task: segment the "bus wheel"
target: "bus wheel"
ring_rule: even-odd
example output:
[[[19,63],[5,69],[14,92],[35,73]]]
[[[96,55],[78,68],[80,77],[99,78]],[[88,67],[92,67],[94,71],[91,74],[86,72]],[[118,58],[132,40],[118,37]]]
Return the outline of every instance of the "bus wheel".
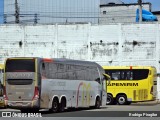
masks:
[[[97,97],[95,103],[95,109],[99,109],[100,107],[101,102],[99,97]]]
[[[126,95],[118,95],[116,99],[118,104],[121,105],[126,105],[127,103],[127,99]]]
[[[59,108],[59,104],[58,99],[54,99],[52,103],[52,111],[56,113],[57,111],[58,113]]]
[[[113,96],[111,94],[107,94],[107,103],[105,104],[110,105],[112,105],[114,101]]]
[[[63,98],[60,104],[60,109],[59,107],[60,111],[60,112],[64,112],[66,105],[66,100],[64,99]]]

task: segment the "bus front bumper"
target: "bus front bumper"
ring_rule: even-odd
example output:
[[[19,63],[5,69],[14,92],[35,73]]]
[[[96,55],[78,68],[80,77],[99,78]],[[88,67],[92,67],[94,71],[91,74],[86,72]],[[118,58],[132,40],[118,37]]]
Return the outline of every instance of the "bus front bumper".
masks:
[[[32,101],[5,101],[5,105],[6,105],[11,108],[38,108],[39,106],[39,101],[38,100],[34,100]]]

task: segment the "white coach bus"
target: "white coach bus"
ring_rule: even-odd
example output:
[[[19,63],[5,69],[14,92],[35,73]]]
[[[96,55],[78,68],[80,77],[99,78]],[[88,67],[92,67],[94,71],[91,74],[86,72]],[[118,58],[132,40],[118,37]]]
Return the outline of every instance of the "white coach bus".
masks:
[[[5,63],[4,78],[4,95],[5,105],[11,108],[15,108],[21,110],[21,112],[34,111],[34,112],[41,109],[48,109],[54,112],[61,112],[65,110],[63,109],[69,108],[90,107],[99,108],[103,105],[106,105],[106,96],[107,98],[105,82],[106,78],[104,74],[105,72],[101,66],[94,62],[82,61],[66,59],[54,59],[30,57],[23,57],[21,58],[10,58],[6,59]]]

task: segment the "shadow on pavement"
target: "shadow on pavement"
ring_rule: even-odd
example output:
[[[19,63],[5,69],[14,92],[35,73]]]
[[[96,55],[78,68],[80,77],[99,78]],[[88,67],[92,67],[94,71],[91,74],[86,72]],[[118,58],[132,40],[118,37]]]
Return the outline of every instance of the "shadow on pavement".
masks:
[[[55,114],[62,113],[76,112],[79,111],[92,110],[97,110],[93,108],[68,108],[67,110],[66,108],[64,112],[62,112],[54,113]],[[52,112],[48,110],[44,111],[38,111],[42,114],[53,114],[53,113],[54,112]],[[99,109],[106,109],[108,107],[102,107]]]

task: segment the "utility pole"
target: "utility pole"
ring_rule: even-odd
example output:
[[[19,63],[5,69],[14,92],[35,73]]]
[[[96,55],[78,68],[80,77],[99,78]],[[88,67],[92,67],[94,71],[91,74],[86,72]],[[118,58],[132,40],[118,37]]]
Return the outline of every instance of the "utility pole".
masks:
[[[15,0],[15,23],[17,23],[18,25],[19,21],[19,11],[18,4],[17,0]]]
[[[35,24],[39,23],[37,21],[37,14],[35,14],[34,17],[34,24]]]
[[[4,14],[4,19],[3,20],[5,25],[7,22],[7,16],[8,15]]]
[[[139,22],[142,22],[142,0],[138,0],[139,10]]]

